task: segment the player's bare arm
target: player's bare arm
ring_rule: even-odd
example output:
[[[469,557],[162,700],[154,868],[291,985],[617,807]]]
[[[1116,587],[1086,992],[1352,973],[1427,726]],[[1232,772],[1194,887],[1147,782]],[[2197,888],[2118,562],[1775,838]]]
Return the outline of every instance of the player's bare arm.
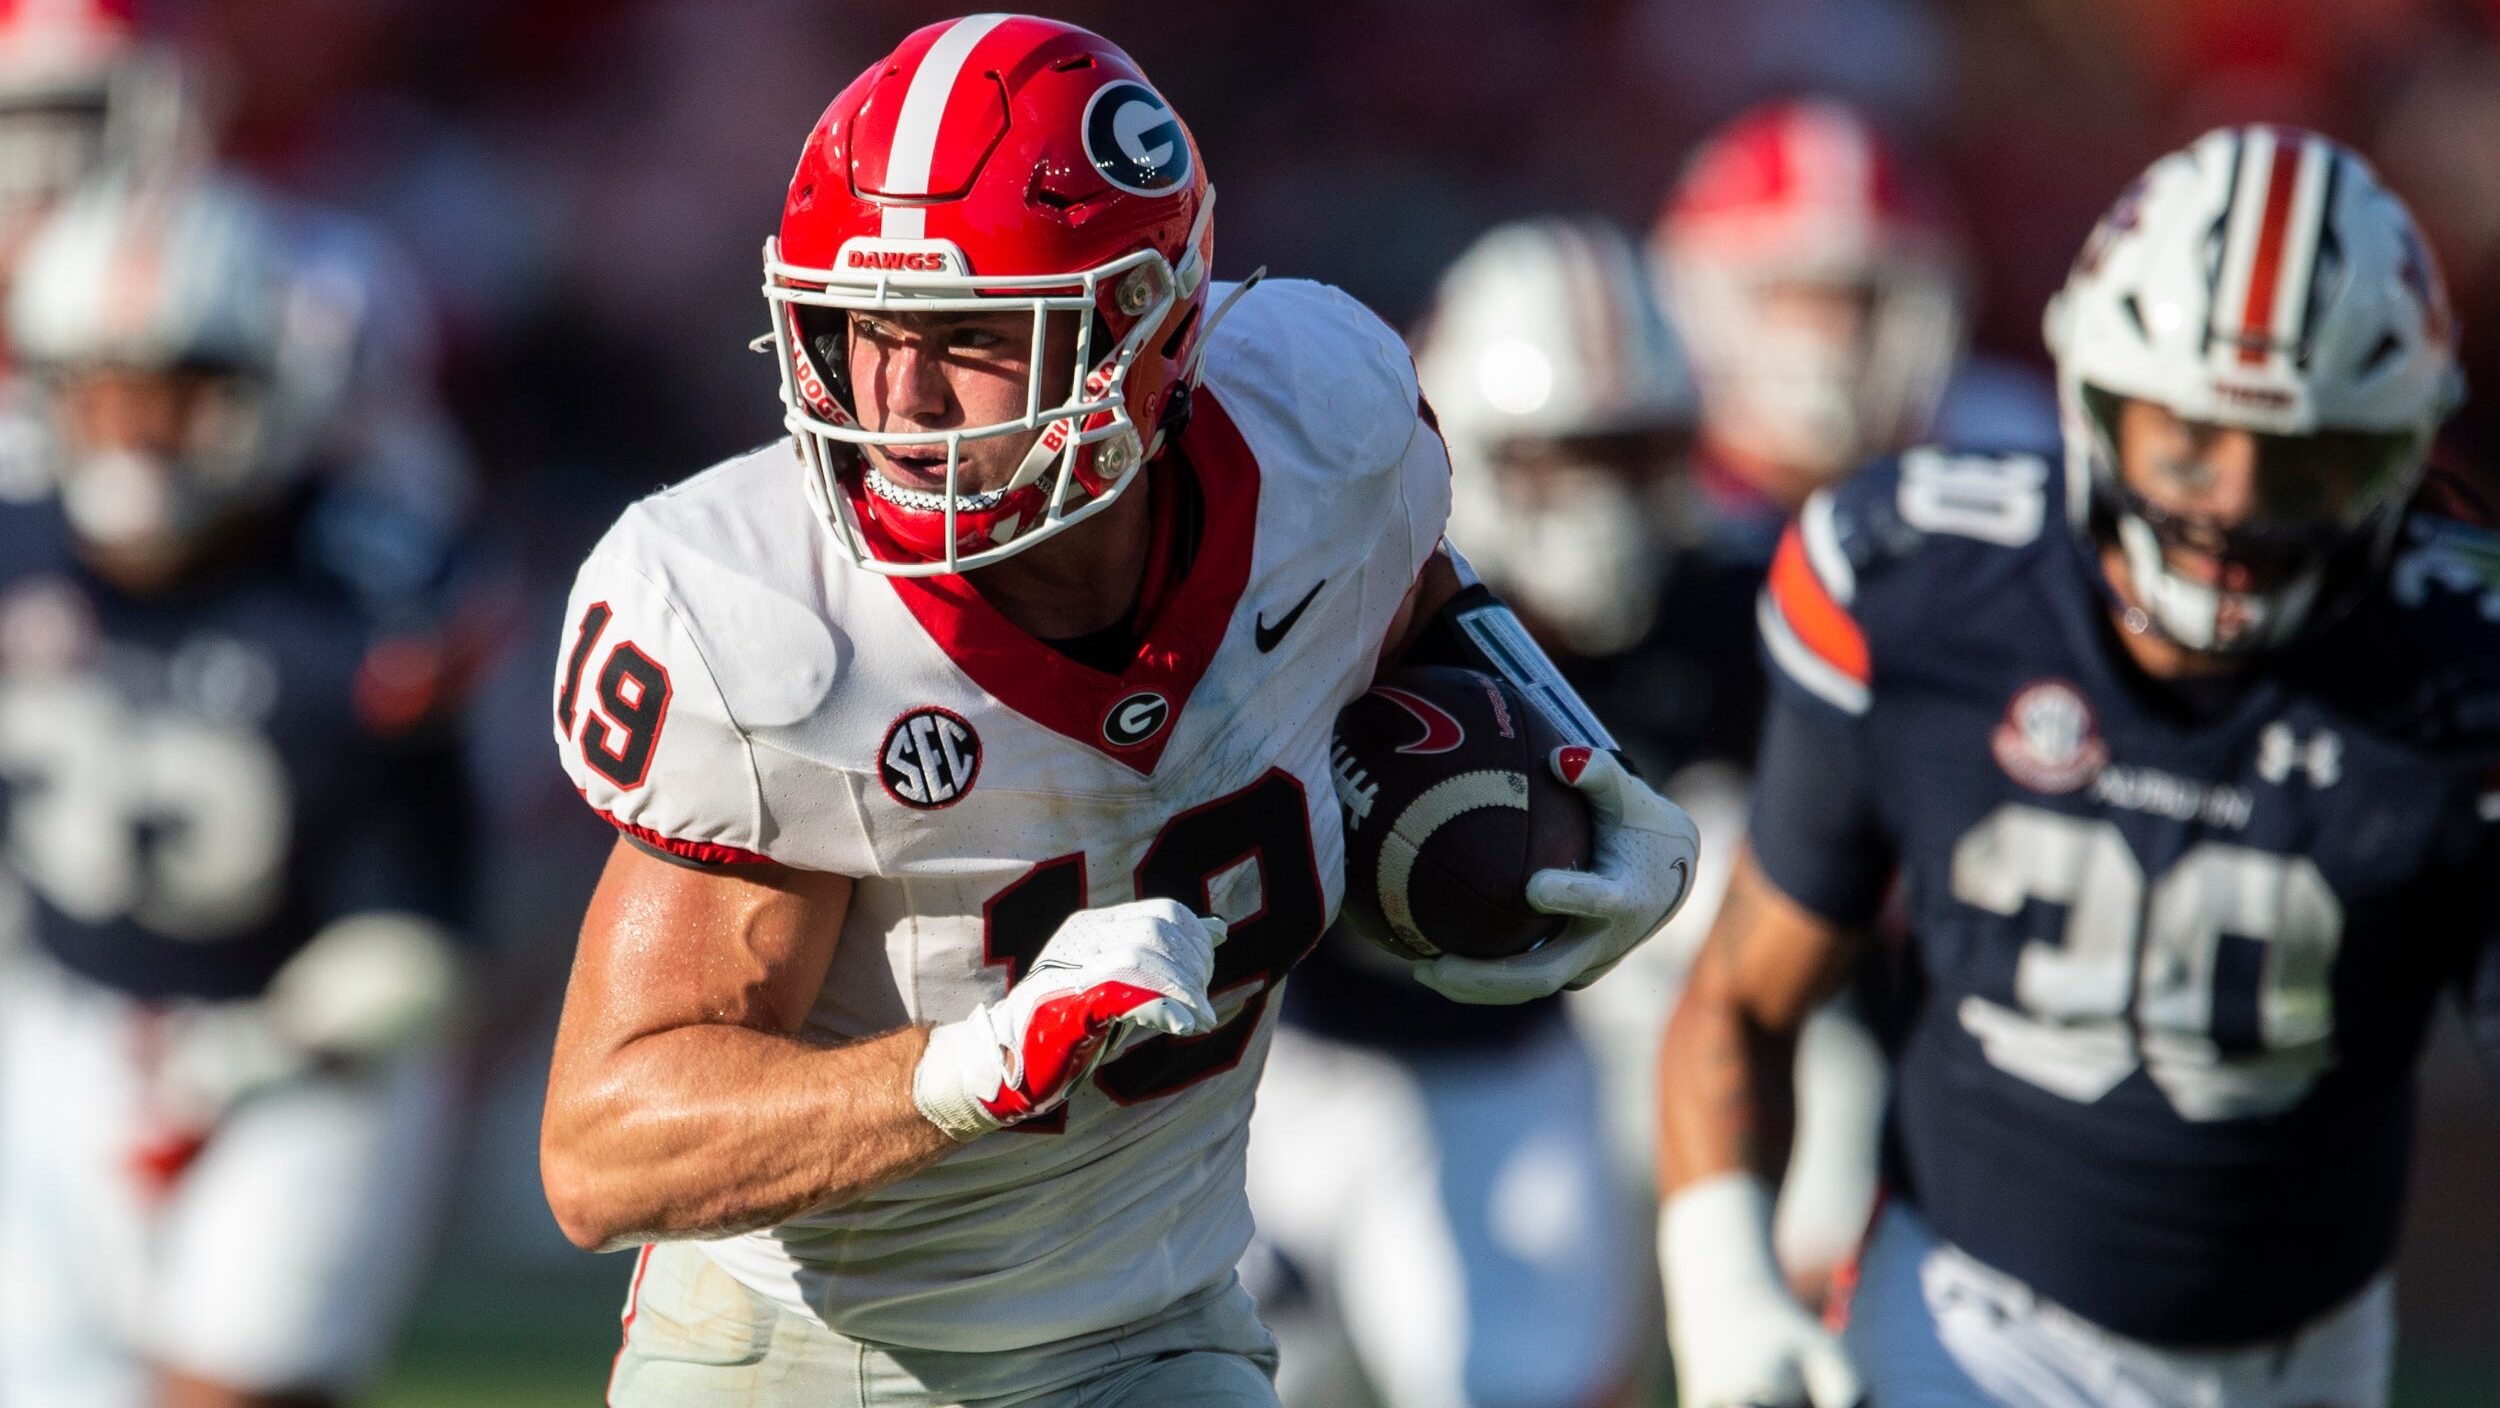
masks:
[[[564,1006],[542,1132],[542,1170],[551,1205],[568,1238],[593,1250],[664,1238],[724,1234],[773,1224],[805,1209],[844,1200],[924,1168],[954,1143],[913,1108],[910,1079],[929,1037],[920,1026],[834,1047],[796,1035],[832,960],[853,884],[848,878],[769,865],[705,868],[673,862],[620,840],[591,900]]]
[[[1771,1246],[1772,1195],[1785,1169],[1794,1122],[1797,1038],[1808,1016],[1843,984],[1859,950],[1859,935],[1808,910],[1774,886],[1749,851],[1738,858],[1725,899],[1666,1030],[1659,1057],[1661,1221],[1660,1254],[1683,1399],[1701,1406],[1776,1403],[1843,1408],[1859,1399],[1857,1376],[1835,1339],[1789,1296]]]
[[[1775,1185],[1785,1171],[1795,1111],[1793,1072],[1798,1035],[1810,1014],[1841,987],[1856,959],[1861,936],[1809,911],[1781,892],[1747,853],[1738,858],[1725,899],[1667,1028],[1660,1053],[1660,1173],[1662,1198],[1720,1175],[1746,1172]]]

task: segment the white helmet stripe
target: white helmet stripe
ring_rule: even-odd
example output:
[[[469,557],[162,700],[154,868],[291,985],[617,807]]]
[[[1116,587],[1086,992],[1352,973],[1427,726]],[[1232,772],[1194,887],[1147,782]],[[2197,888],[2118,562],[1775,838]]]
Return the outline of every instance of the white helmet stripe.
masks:
[[[942,34],[924,54],[906,92],[897,120],[886,169],[885,189],[896,196],[925,195],[942,122],[959,77],[972,51],[991,31],[1011,17],[1005,14],[990,13],[963,17]],[[922,207],[888,205],[883,211],[880,233],[883,238],[922,238],[925,234],[925,212]]]
[[[2219,363],[2235,362],[2243,325],[2241,315],[2248,305],[2247,292],[2254,266],[2271,173],[2274,139],[2271,130],[2252,128],[2239,131],[2227,179],[2231,187],[2224,197],[2223,245],[2207,311],[2209,338],[2207,352]]]
[[[2276,342],[2283,348],[2298,348],[2306,338],[2306,322],[2317,255],[2324,232],[2323,216],[2332,185],[2334,154],[2326,142],[2304,139],[2300,145],[2296,176],[2270,319]]]
[[[2239,156],[2216,315],[2223,325],[2213,353],[2219,362],[2249,367],[2265,366],[2273,356],[2273,344],[2297,331],[2280,316],[2285,301],[2290,298],[2295,321],[2306,295],[2308,263],[2314,257],[2316,194],[2311,194],[2311,227],[2295,266],[2292,249],[2298,200],[2310,162],[2305,159],[2317,146],[2302,136],[2259,127],[2246,133]]]

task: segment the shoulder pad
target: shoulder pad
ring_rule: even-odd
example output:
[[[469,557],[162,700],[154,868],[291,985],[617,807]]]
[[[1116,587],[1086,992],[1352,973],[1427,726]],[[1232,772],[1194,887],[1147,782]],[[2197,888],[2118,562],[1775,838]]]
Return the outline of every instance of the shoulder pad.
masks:
[[[1812,496],[1782,536],[1769,571],[1757,618],[1777,676],[1847,714],[1864,713],[1881,644],[1950,610],[1954,592],[1986,589],[2046,531],[2056,479],[2049,461],[2036,454],[1975,454],[1922,447],[1875,465]]]
[[[2025,548],[2040,538],[2055,512],[2060,477],[2050,460],[2036,453],[1977,453],[1932,446],[1911,449],[1893,460],[1883,461],[1814,496],[1800,518],[1808,523],[1823,519],[1829,557],[1861,569],[1912,553],[1932,538],[1957,539],[2005,548]]]
[[[1306,280],[1262,280],[1220,321],[1210,338],[1202,377],[1261,456],[1263,468],[1312,467],[1340,475],[1385,472],[1397,464],[1417,430],[1420,399],[1411,359],[1398,335],[1367,307],[1335,287]]]
[[[839,676],[842,652],[830,624],[787,585],[793,536],[802,541],[813,520],[788,521],[797,508],[777,502],[758,457],[749,455],[632,506],[593,551],[578,575],[556,664],[553,730],[565,769],[589,803],[623,831],[674,853],[711,862],[769,859],[776,828],[758,775],[749,730],[793,722],[819,707]]]
[[[712,468],[630,506],[593,557],[612,551],[658,586],[681,615],[742,726],[752,729],[786,725],[817,713],[840,675],[847,648],[826,616],[819,584],[828,531],[804,488],[800,466],[785,443],[779,442]]]
[[[2390,593],[2399,605],[2412,608],[2436,608],[2445,597],[2467,603],[2485,621],[2500,622],[2500,532],[2442,516],[2418,512],[2407,516],[2389,574]]]

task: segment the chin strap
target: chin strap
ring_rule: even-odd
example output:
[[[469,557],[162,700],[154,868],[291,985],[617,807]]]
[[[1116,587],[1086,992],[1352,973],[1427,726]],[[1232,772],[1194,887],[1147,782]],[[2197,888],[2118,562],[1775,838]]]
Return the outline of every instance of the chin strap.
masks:
[[[1205,353],[1211,342],[1216,328],[1242,298],[1265,277],[1268,271],[1265,266],[1260,266],[1243,279],[1210,313],[1187,360],[1179,372],[1182,385],[1193,388],[1198,384]]]
[[[1151,462],[1168,442],[1185,428],[1199,380],[1204,355],[1215,328],[1249,290],[1265,277],[1267,270],[1263,265],[1249,275],[1213,309],[1207,317],[1149,442],[1144,458]]]

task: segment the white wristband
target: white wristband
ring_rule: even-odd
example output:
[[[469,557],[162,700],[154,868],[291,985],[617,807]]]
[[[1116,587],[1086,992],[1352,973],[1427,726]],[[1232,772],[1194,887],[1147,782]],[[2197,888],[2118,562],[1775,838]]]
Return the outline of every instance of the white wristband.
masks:
[[[916,1108],[931,1124],[958,1141],[968,1141],[1000,1127],[1000,1123],[976,1102],[971,1089],[985,1071],[994,1082],[1000,1067],[996,1045],[987,1021],[987,1006],[977,1008],[963,1020],[934,1026],[930,1031],[927,1046],[914,1071],[911,1094]]]
[[[1788,1296],[1773,1248],[1773,1196],[1761,1180],[1749,1172],[1729,1172],[1690,1186],[1668,1198],[1658,1224],[1658,1256],[1667,1299],[1670,1328],[1708,1319],[1732,1291]]]

